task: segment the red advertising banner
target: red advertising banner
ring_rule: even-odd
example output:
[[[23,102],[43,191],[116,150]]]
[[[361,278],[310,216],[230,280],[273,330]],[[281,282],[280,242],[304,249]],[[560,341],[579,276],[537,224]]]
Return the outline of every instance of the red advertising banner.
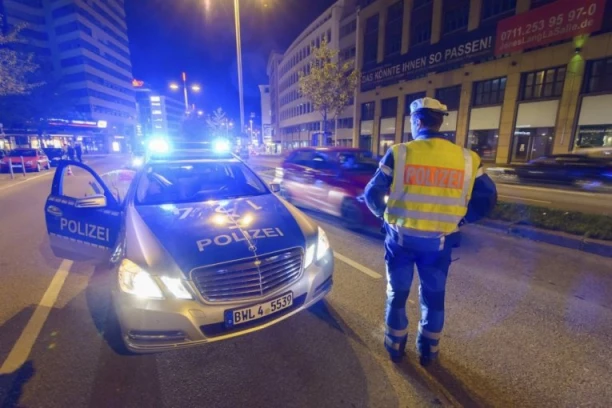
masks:
[[[545,45],[554,42],[597,31],[601,28],[606,0],[558,0],[558,1],[518,15],[500,21],[497,27],[495,55],[516,52],[528,48]]]

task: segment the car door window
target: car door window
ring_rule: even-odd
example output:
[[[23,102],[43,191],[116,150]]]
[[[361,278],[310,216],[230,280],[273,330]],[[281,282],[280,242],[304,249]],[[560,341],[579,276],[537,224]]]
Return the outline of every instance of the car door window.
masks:
[[[59,195],[75,199],[84,198],[104,194],[104,190],[102,186],[90,172],[82,168],[75,166],[66,166],[59,170],[57,170],[62,172],[62,182],[60,186]]]
[[[298,165],[307,167],[311,167],[313,158],[314,158],[314,152],[312,151],[298,151],[293,154],[288,160],[290,163]]]
[[[117,202],[122,205],[134,180],[136,172],[132,170],[121,169],[102,174],[100,177],[106,185]]]

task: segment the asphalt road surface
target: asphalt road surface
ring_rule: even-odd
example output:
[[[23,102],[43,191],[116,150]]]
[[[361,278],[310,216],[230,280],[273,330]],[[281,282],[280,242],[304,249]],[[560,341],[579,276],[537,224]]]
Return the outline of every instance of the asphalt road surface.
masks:
[[[506,183],[496,179],[500,201],[512,202],[535,206],[554,208],[571,211],[578,211],[588,213],[607,215],[612,216],[612,194],[605,192],[596,192],[580,190],[576,188],[553,188],[545,186],[525,185],[521,185],[513,183]],[[254,156],[249,159],[249,164],[257,166],[273,168],[279,166],[282,160],[280,156]]]
[[[612,400],[612,260],[506,236],[477,227],[466,228],[462,247],[456,252],[448,283],[446,328],[442,339],[440,366],[425,371],[416,364],[412,346],[409,360],[397,366],[388,361],[382,345],[385,286],[383,254],[381,237],[344,230],[335,219],[308,212],[326,230],[336,254],[335,285],[327,301],[263,331],[223,342],[183,350],[143,356],[121,356],[104,339],[109,305],[109,277],[90,266],[63,261],[52,256],[45,233],[43,203],[49,191],[50,176],[44,176],[0,191],[0,407],[318,407],[427,407],[450,406],[541,407],[609,407]],[[409,299],[411,346],[418,321],[416,286]],[[107,159],[93,163],[97,169],[108,170],[121,165],[117,160]],[[16,356],[25,362],[16,369],[6,370]]]

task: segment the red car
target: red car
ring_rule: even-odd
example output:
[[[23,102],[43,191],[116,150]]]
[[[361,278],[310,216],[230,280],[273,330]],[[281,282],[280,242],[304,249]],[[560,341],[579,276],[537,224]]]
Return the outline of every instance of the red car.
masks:
[[[338,147],[318,148],[299,148],[288,154],[281,167],[276,169],[276,179],[281,183],[281,193],[285,199],[298,206],[311,208],[341,218],[346,227],[359,229],[364,228],[380,228],[381,223],[369,210],[364,202],[358,198],[363,195],[365,187],[374,174],[378,167],[378,162],[370,151],[354,148],[342,148]]]
[[[9,165],[12,161],[13,172],[22,172],[22,162],[21,158],[23,157],[23,161],[26,171],[33,171],[40,172],[43,168],[48,170],[52,167],[50,161],[46,155],[41,149],[29,148],[18,148],[9,152],[7,156],[3,158],[1,163],[3,171],[10,171]]]

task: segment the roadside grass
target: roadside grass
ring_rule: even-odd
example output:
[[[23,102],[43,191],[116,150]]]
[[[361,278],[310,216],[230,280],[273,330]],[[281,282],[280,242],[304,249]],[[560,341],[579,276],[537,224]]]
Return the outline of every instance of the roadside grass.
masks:
[[[603,240],[612,241],[612,217],[594,214],[588,214],[572,211],[567,211],[514,203],[499,202],[497,206],[488,218],[490,219],[504,221],[549,230],[563,232],[588,238]]]

